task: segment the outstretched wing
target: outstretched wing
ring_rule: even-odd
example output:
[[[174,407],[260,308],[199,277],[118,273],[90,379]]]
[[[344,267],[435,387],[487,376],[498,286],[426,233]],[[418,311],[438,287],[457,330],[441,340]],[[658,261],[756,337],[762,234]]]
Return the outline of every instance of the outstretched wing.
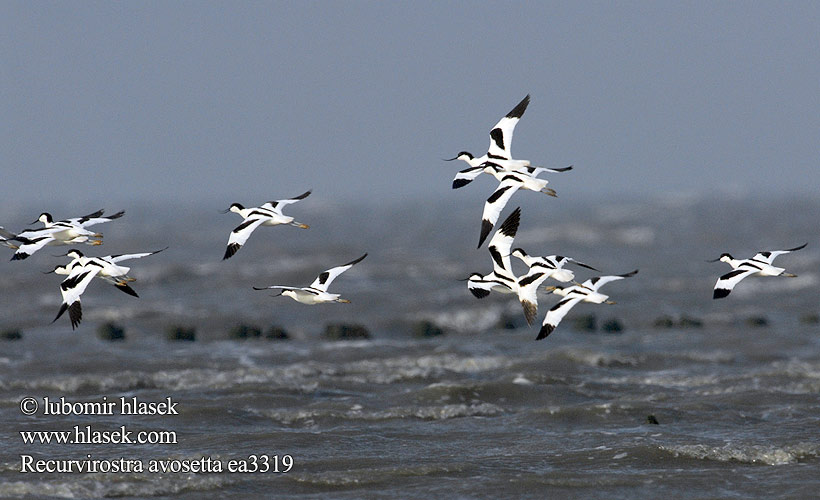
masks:
[[[63,300],[61,307],[53,322],[57,320],[68,309],[72,330],[78,326],[82,318],[82,311],[80,301],[80,297],[92,280],[98,274],[101,269],[99,266],[76,266],[65,280],[60,284],[61,295]]]
[[[600,287],[607,283],[618,280],[633,276],[638,273],[638,269],[634,270],[634,271],[620,275],[616,275],[596,277],[590,279],[585,282],[581,285],[593,291],[597,291]]]
[[[571,170],[573,169],[573,165],[561,168],[557,168],[535,167],[529,166],[514,170],[523,173],[536,177],[542,173],[546,172],[549,173],[559,173]]]
[[[223,259],[223,261],[233,256],[245,243],[253,231],[267,219],[256,217],[246,219],[229,234],[229,239]]]
[[[493,228],[501,212],[509,200],[522,184],[516,178],[511,176],[507,177],[505,176],[499,184],[497,188],[485,203],[482,216],[481,232],[478,247],[479,249]]]
[[[771,265],[773,261],[777,256],[799,250],[807,246],[807,243],[802,245],[791,249],[775,251],[769,251],[757,253],[752,259],[760,262],[764,262]]]
[[[282,200],[270,201],[263,204],[261,208],[266,208],[274,211],[280,215],[282,215],[282,208],[286,205],[292,204],[297,202],[305,198],[311,194],[311,190],[310,190],[297,196],[293,198]]]
[[[505,220],[489,242],[488,249],[493,260],[493,269],[496,275],[512,276],[512,268],[510,260],[510,250],[519,226],[520,220],[520,207],[517,207]]]
[[[470,183],[482,173],[485,167],[479,166],[474,167],[470,167],[466,169],[459,171],[455,176],[452,185],[452,189],[457,189],[462,187]]]
[[[81,218],[77,219],[77,223],[84,228],[101,223],[109,222],[109,221],[117,219],[123,216],[125,212],[123,211],[118,212],[110,216],[104,217],[100,217],[104,211],[100,210],[100,211],[85,216]]]
[[[536,267],[531,269],[525,276],[518,280],[518,297],[523,309],[528,324],[531,326],[537,314],[537,289],[549,275]]]
[[[568,312],[578,303],[583,300],[583,297],[571,297],[563,299],[556,304],[547,312],[536,340],[540,340],[549,336]]]
[[[149,256],[163,251],[169,247],[164,248],[156,251],[140,253],[115,255],[109,256],[103,259],[112,263],[116,263],[127,260],[136,259]]]
[[[713,299],[723,298],[729,295],[735,285],[745,278],[754,274],[760,270],[757,269],[736,269],[720,277],[715,284],[713,295]]]
[[[354,265],[364,259],[367,255],[367,252],[364,255],[346,264],[332,268],[321,273],[310,286],[310,288],[326,292],[329,286],[334,279],[342,273],[349,269]]]
[[[488,150],[488,156],[507,159],[511,159],[511,145],[514,129],[527,107],[530,101],[530,96],[529,94],[521,101],[504,117],[500,120],[490,132],[490,142]]]
[[[23,260],[50,243],[56,241],[54,237],[49,234],[30,239],[26,239],[19,245],[17,250],[10,260]]]

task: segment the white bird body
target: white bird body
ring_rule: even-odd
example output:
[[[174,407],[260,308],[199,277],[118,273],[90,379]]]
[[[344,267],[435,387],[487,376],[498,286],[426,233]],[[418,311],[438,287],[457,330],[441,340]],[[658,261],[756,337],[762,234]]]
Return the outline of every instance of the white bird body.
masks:
[[[773,261],[777,256],[799,250],[805,247],[807,243],[800,246],[786,250],[760,252],[750,259],[736,259],[726,252],[712,262],[720,261],[727,263],[732,267],[733,271],[719,277],[715,285],[713,295],[713,299],[723,298],[729,295],[735,285],[745,278],[752,275],[765,276],[797,277],[791,273],[786,273],[784,268],[778,267],[772,265]]]
[[[129,276],[130,267],[120,265],[119,263],[128,260],[136,259],[148,256],[164,251],[167,247],[156,251],[131,254],[124,254],[101,257],[89,257],[82,254],[79,250],[73,249],[66,253],[72,260],[67,266],[70,270],[73,266],[85,266],[92,264],[100,268],[98,272],[99,277],[116,285],[120,285],[132,281],[136,280]]]
[[[259,207],[246,208],[238,203],[233,203],[226,212],[230,211],[238,214],[245,220],[230,233],[229,240],[223,260],[230,258],[241,248],[255,229],[260,226],[273,226],[287,224],[306,229],[310,226],[297,222],[294,218],[283,214],[283,207],[301,200],[310,195],[311,191],[307,191],[299,196],[289,199],[266,202]]]
[[[553,286],[546,288],[559,296],[564,297],[547,312],[536,340],[540,340],[550,335],[567,313],[577,304],[581,302],[615,304],[608,300],[609,296],[598,292],[599,288],[609,282],[637,275],[638,269],[629,273],[618,275],[596,277],[587,280],[581,284],[577,284],[567,287],[557,287]]]
[[[469,167],[457,173],[453,181],[452,189],[457,189],[470,183],[482,173],[491,173],[487,168],[489,162],[502,170],[507,171],[523,173],[536,176],[543,172],[563,172],[571,169],[572,167],[553,169],[541,167],[531,167],[530,160],[513,159],[511,153],[511,144],[515,127],[529,104],[530,96],[528,95],[520,102],[490,130],[490,141],[487,153],[481,156],[477,157],[466,151],[462,151],[456,157],[445,161],[461,160],[467,163]]]
[[[340,294],[331,293],[327,291],[329,286],[335,278],[366,257],[367,253],[346,264],[332,268],[323,272],[307,287],[299,287],[276,285],[261,288],[253,287],[255,290],[278,289],[284,290],[279,294],[289,297],[298,302],[309,305],[313,305],[332,302],[349,303],[349,300],[342,299]]]
[[[544,179],[540,179],[521,173],[504,171],[496,167],[491,167],[491,171],[499,182],[498,186],[485,203],[483,208],[481,230],[478,248],[480,248],[484,241],[492,230],[502,211],[515,192],[521,188],[540,192],[556,197],[555,191],[550,188],[546,188],[548,181]]]
[[[15,234],[4,231],[4,236],[20,242],[11,260],[22,260],[46,246],[65,245],[84,243],[91,245],[102,245],[102,240],[93,238],[102,238],[102,234],[90,231],[85,228],[116,219],[125,214],[123,210],[109,217],[101,217],[103,209],[94,213],[81,217],[55,221],[49,213],[45,212],[40,215],[37,221],[43,222],[44,227],[37,229],[28,230]]]
[[[68,276],[60,285],[61,294],[63,299],[60,310],[54,320],[55,322],[66,311],[68,311],[72,329],[76,328],[82,320],[82,310],[80,298],[90,283],[96,277],[116,285],[117,289],[135,297],[139,296],[127,283],[136,280],[127,275],[131,268],[125,266],[121,266],[117,263],[127,260],[135,259],[155,254],[164,250],[132,254],[126,254],[101,257],[87,257],[77,250],[73,249],[64,254],[72,259],[68,264],[56,266],[52,272]]]
[[[478,273],[472,273],[468,278],[468,289],[477,298],[483,298],[493,291],[505,294],[516,294],[521,305],[528,324],[532,323],[537,314],[537,288],[547,277],[544,273],[538,270],[532,271],[523,277],[519,278],[513,273],[510,256],[510,250],[520,222],[520,206],[511,213],[496,232],[488,245],[488,249],[493,260],[493,271],[485,276]]]
[[[546,274],[546,278],[551,278],[563,282],[568,282],[573,281],[575,276],[573,271],[568,269],[564,269],[564,266],[569,263],[573,263],[582,267],[597,271],[595,268],[571,258],[558,255],[540,256],[530,256],[522,248],[517,248],[512,251],[512,255],[520,259],[526,265],[530,268],[530,272],[536,271],[540,271]]]

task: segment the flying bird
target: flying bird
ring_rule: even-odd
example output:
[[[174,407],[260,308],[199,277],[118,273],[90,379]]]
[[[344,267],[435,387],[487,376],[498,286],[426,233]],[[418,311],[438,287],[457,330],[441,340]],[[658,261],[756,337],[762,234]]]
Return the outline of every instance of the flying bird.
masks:
[[[498,167],[492,167],[493,174],[499,182],[498,186],[485,203],[483,208],[480,239],[477,247],[479,249],[492,230],[502,211],[515,192],[522,188],[547,194],[553,197],[557,196],[555,190],[545,187],[549,182],[545,179],[540,179],[523,173],[506,171]]]
[[[609,282],[637,275],[638,269],[629,273],[618,275],[595,277],[588,280],[581,284],[577,284],[567,287],[551,286],[546,288],[551,292],[564,297],[547,312],[536,340],[540,340],[550,335],[570,309],[580,302],[615,304],[607,296],[598,292],[600,287]]]
[[[537,289],[549,274],[542,272],[531,272],[520,278],[513,273],[510,256],[510,250],[520,222],[520,207],[517,207],[505,220],[491,239],[488,247],[493,263],[493,271],[486,275],[478,273],[472,273],[467,280],[468,289],[477,298],[484,298],[494,291],[505,294],[517,294],[527,321],[531,325],[537,314]]]
[[[349,300],[340,298],[340,294],[329,293],[328,288],[334,279],[365,258],[368,254],[366,253],[360,257],[340,266],[329,269],[323,272],[307,287],[297,287],[277,285],[259,288],[253,287],[256,290],[279,289],[283,290],[276,296],[283,295],[289,297],[298,302],[309,305],[332,302],[349,303]]]
[[[136,281],[136,279],[128,275],[130,268],[119,264],[128,260],[137,259],[153,255],[167,249],[168,247],[155,251],[131,254],[124,254],[101,257],[87,257],[80,251],[76,249],[72,249],[63,255],[73,259],[67,266],[68,270],[77,265],[84,266],[93,263],[101,268],[96,276],[120,287],[130,282]],[[133,290],[129,291],[130,287],[123,290],[133,295],[137,296]]]
[[[791,273],[786,273],[784,268],[776,267],[772,265],[773,261],[777,256],[799,250],[806,247],[807,243],[800,246],[786,250],[772,251],[767,251],[758,253],[750,259],[735,259],[728,253],[723,253],[720,257],[708,262],[726,262],[734,269],[726,274],[719,277],[715,285],[713,295],[713,299],[719,299],[728,296],[732,290],[740,281],[749,276],[755,275],[764,276],[773,276],[796,277],[796,275]]]
[[[47,245],[68,245],[80,243],[85,243],[91,245],[102,245],[102,234],[89,231],[87,227],[117,219],[124,215],[124,210],[108,217],[102,217],[103,209],[83,217],[54,221],[52,215],[45,211],[32,224],[43,221],[43,227],[36,229],[26,230],[16,234],[3,230],[0,234],[6,239],[5,246],[16,247],[16,251],[10,260],[23,260]],[[20,243],[18,244],[9,244],[10,239]]]
[[[479,157],[474,157],[470,152],[462,151],[455,157],[444,161],[452,161],[458,159],[467,162],[471,169],[477,168],[489,159],[504,160],[507,166],[513,168],[520,168],[530,166],[530,162],[526,160],[512,160],[510,149],[514,129],[530,102],[530,95],[528,94],[505,116],[491,129],[489,147],[487,153]],[[461,187],[472,181],[466,178],[457,184],[454,180],[453,189]]]
[[[599,271],[593,267],[568,257],[556,255],[544,256],[530,256],[521,248],[517,248],[513,250],[511,255],[521,260],[530,269],[530,273],[535,272],[541,272],[545,273],[547,278],[552,278],[562,282],[569,282],[575,279],[573,271],[568,269],[564,269],[564,266],[571,263],[591,270]]]
[[[243,217],[244,221],[231,232],[223,260],[232,257],[245,243],[253,231],[261,225],[272,226],[283,224],[289,224],[304,229],[310,226],[295,221],[293,217],[284,215],[282,211],[284,206],[298,202],[310,195],[312,191],[308,191],[300,195],[290,199],[271,201],[265,203],[259,207],[246,208],[238,203],[234,203],[222,213],[233,212]]]

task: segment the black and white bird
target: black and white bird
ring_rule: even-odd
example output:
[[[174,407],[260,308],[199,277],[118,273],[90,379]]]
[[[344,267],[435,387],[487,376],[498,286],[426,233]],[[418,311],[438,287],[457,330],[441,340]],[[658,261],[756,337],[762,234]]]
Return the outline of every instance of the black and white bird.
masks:
[[[507,294],[517,294],[528,324],[532,323],[537,314],[537,289],[547,277],[546,273],[538,272],[529,273],[523,277],[519,278],[513,273],[510,256],[510,250],[520,222],[520,207],[514,210],[505,220],[491,239],[488,247],[493,263],[493,271],[486,275],[478,273],[472,273],[467,280],[468,289],[475,297],[480,299],[489,295],[491,291]]]
[[[588,280],[581,284],[577,284],[567,287],[550,286],[546,288],[553,293],[564,297],[547,312],[536,340],[540,340],[550,335],[567,313],[577,304],[581,302],[614,304],[615,302],[608,300],[609,296],[597,292],[600,287],[609,282],[633,276],[638,273],[638,269],[629,273],[618,275],[595,277]]]
[[[546,274],[546,278],[551,278],[563,282],[569,282],[574,280],[575,276],[573,271],[568,269],[564,269],[565,264],[572,264],[592,270],[597,271],[597,269],[572,258],[557,255],[541,256],[530,256],[521,248],[514,248],[511,255],[521,260],[530,269],[530,273],[537,272],[542,272]]]
[[[60,318],[68,310],[73,330],[78,326],[82,318],[82,310],[80,297],[85,290],[95,277],[115,285],[117,289],[135,297],[140,296],[127,284],[136,280],[128,275],[130,268],[118,264],[124,261],[153,255],[167,249],[167,247],[158,251],[97,257],[87,257],[78,250],[72,249],[64,255],[73,259],[68,264],[56,266],[51,272],[68,276],[60,285],[63,300],[59,311],[53,322]]]
[[[59,284],[62,297],[62,304],[52,323],[57,321],[68,310],[72,330],[76,328],[82,320],[82,309],[80,297],[94,278],[98,277],[103,267],[97,262],[91,261],[84,265],[77,262],[73,264],[56,266],[53,272],[68,276]],[[125,282],[117,283],[117,288],[130,295],[137,297],[136,292]]]
[[[491,159],[500,161],[504,159],[506,167],[517,168],[529,167],[531,163],[527,160],[512,160],[510,148],[514,129],[530,102],[530,95],[528,94],[505,116],[491,129],[489,147],[487,153],[479,157],[474,157],[470,152],[462,151],[455,157],[444,161],[461,160],[467,162],[470,167],[462,173],[467,173],[474,169],[478,169],[476,176],[483,170],[482,164]],[[458,175],[452,184],[454,189],[464,186],[475,178],[463,177],[460,181]]]
[[[715,285],[713,295],[713,299],[719,299],[728,296],[734,287],[738,283],[745,278],[752,275],[769,276],[797,277],[791,273],[786,273],[784,268],[776,267],[772,265],[773,261],[777,256],[799,250],[805,247],[807,243],[800,246],[786,250],[772,251],[767,251],[758,253],[750,259],[735,259],[728,253],[723,253],[720,257],[708,262],[724,262],[729,264],[734,269],[723,276],[720,276]]]
[[[286,224],[306,229],[310,226],[295,221],[293,217],[284,215],[282,211],[284,206],[298,202],[310,195],[312,191],[308,191],[300,195],[290,199],[271,201],[265,203],[259,207],[246,208],[238,203],[234,203],[222,213],[233,212],[243,217],[244,221],[231,232],[223,260],[230,258],[241,248],[255,229],[261,225],[272,226]]]
[[[47,245],[68,245],[82,243],[93,245],[102,245],[102,234],[89,231],[87,227],[117,219],[124,215],[124,210],[108,217],[102,217],[103,209],[83,217],[54,221],[50,213],[44,212],[32,224],[38,221],[43,222],[44,227],[37,229],[27,230],[14,234],[4,230],[3,235],[6,239],[20,242],[11,260],[23,260]]]
[[[466,151],[462,151],[455,157],[444,161],[463,160],[470,166],[457,173],[453,181],[452,188],[457,189],[468,184],[482,173],[489,173],[487,161],[504,170],[517,171],[530,175],[536,176],[543,172],[563,172],[573,167],[551,169],[542,167],[531,167],[530,160],[520,160],[512,159],[511,152],[511,145],[514,129],[530,102],[529,94],[519,103],[490,130],[490,140],[488,152],[478,158]]]
[[[167,249],[167,247],[156,251],[128,254],[113,255],[102,257],[87,257],[80,251],[76,249],[71,249],[65,255],[73,260],[66,266],[70,269],[74,266],[78,265],[85,266],[93,263],[101,268],[97,275],[98,277],[118,286],[122,286],[130,282],[136,281],[136,279],[128,275],[131,268],[118,264],[125,261],[142,258],[156,254]],[[132,293],[135,297],[137,293]]]
[[[489,242],[488,249],[492,258],[493,271],[485,275],[478,273],[471,273],[467,280],[468,290],[477,298],[483,298],[489,295],[491,291],[503,293],[517,293],[517,279],[513,272],[510,257],[510,249],[515,237],[520,221],[520,207],[517,207],[504,221]]]
[[[486,201],[484,205],[482,216],[481,231],[478,245],[479,249],[493,228],[506,204],[516,191],[520,189],[525,189],[544,193],[553,196],[558,196],[554,190],[545,186],[549,183],[546,179],[540,179],[523,173],[506,171],[499,168],[493,168],[493,174],[499,182],[498,187]]]
[[[366,254],[348,263],[327,270],[323,272],[307,287],[297,287],[277,285],[259,288],[253,287],[256,290],[279,289],[283,291],[276,296],[283,295],[289,297],[298,302],[309,305],[332,302],[349,303],[349,300],[340,298],[340,294],[329,293],[328,288],[334,279],[365,258]]]

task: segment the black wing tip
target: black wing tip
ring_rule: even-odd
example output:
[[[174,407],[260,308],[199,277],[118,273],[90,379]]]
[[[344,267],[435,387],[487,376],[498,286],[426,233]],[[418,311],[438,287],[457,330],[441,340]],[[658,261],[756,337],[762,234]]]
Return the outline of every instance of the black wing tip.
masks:
[[[502,224],[499,230],[506,236],[515,237],[518,228],[520,223],[521,210],[518,206],[505,220]]]
[[[488,296],[490,293],[489,291],[484,289],[478,288],[468,288],[472,295],[478,299],[482,299]]]
[[[126,283],[121,283],[123,284],[119,284],[115,285],[117,289],[118,289],[129,295],[139,298],[139,296],[133,288],[132,288]]]
[[[477,248],[480,248],[493,228],[493,224],[489,221],[485,219],[482,219],[482,223],[480,236],[479,241]]]
[[[241,247],[242,246],[236,243],[232,243],[227,246],[225,253],[222,260],[226,260],[233,256]]]
[[[796,251],[804,248],[807,246],[808,242],[804,243],[804,244],[794,248],[789,249],[785,250],[791,252],[793,251]]]
[[[527,107],[530,102],[530,94],[528,94],[505,116],[508,118],[520,118],[524,113]]]
[[[57,321],[68,308],[68,306],[66,303],[62,303],[60,308],[56,316],[52,322],[53,323]]]
[[[554,168],[551,170],[555,170],[557,172],[565,172],[573,169],[573,165],[570,165],[570,166],[558,168]]]
[[[312,193],[312,189],[310,189],[305,192],[293,198],[293,199],[300,200],[301,200],[307,197]]]
[[[19,260],[23,260],[29,257],[29,254],[24,253],[20,253],[18,252],[13,255],[10,260],[11,261]]]
[[[572,261],[575,264],[581,267],[596,271],[596,272],[600,272],[600,270],[582,262]]]
[[[731,290],[727,289],[719,288],[715,288],[714,291],[713,295],[713,299],[718,299],[727,297],[730,294]]]
[[[536,336],[536,340],[541,340],[545,338],[551,334],[554,330],[556,326],[549,324],[544,324],[541,328],[537,337]]]
[[[473,181],[466,179],[454,179],[452,185],[452,189],[457,189],[465,186],[471,182]]]
[[[367,257],[368,253],[364,253],[362,256],[348,263],[343,265],[343,266],[347,266],[349,265],[351,266],[356,264],[361,261],[365,258]]]
[[[122,217],[125,213],[124,209],[110,216],[107,216],[108,219],[116,219]]]
[[[639,270],[637,269],[631,272],[620,275],[618,275],[624,278],[631,277],[637,274]]]
[[[537,315],[537,305],[530,301],[524,300],[520,302],[524,311],[525,318],[528,324],[528,325],[532,325]]]
[[[69,317],[72,325],[72,329],[75,329],[80,323],[82,319],[82,308],[79,300],[73,303],[68,307]]]

